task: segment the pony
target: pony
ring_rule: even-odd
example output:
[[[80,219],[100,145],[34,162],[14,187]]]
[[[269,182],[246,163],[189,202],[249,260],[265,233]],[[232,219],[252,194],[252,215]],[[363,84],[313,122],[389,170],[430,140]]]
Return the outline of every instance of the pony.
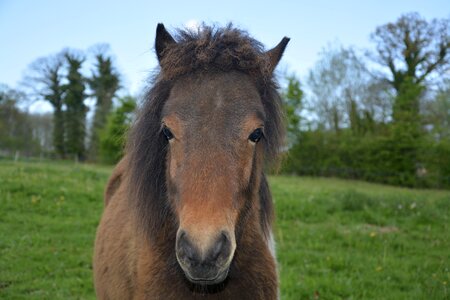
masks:
[[[112,173],[105,191],[105,208],[97,230],[93,262],[94,282],[97,298],[105,299],[278,299],[278,278],[272,230],[274,211],[271,195],[264,171],[267,165],[275,161],[282,150],[285,136],[281,99],[278,93],[274,71],[289,41],[285,36],[277,46],[268,51],[247,33],[230,25],[219,28],[204,25],[197,30],[179,30],[173,37],[162,24],[157,24],[155,48],[159,66],[128,136],[125,154]]]

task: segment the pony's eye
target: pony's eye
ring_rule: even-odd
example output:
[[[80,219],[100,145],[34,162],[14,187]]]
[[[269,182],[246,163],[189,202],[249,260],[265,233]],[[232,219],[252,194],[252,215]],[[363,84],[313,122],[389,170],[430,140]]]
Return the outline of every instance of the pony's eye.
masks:
[[[263,132],[261,128],[257,128],[249,135],[248,139],[252,142],[257,143],[261,138],[263,134]]]
[[[174,136],[173,134],[168,127],[164,126],[162,130],[162,131],[165,136],[167,140],[170,140],[175,137]]]

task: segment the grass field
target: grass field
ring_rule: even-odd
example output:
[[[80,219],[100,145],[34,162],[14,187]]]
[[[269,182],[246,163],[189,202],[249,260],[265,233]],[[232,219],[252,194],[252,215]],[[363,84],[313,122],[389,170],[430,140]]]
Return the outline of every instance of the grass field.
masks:
[[[329,179],[282,177],[271,177],[271,184],[276,204],[277,214],[276,236],[280,269],[282,299],[296,300],[301,299],[450,299],[450,191],[412,190],[358,182]],[[0,299],[94,299],[91,269],[91,259],[95,230],[101,213],[103,188],[111,169],[103,167],[64,163],[15,162],[0,160]]]

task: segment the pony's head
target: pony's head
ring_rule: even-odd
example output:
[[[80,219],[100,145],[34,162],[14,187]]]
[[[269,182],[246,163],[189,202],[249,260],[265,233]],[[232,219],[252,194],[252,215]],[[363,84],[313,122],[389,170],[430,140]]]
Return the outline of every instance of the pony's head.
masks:
[[[274,157],[281,148],[283,136],[280,102],[272,74],[288,42],[286,37],[274,49],[264,52],[260,44],[241,31],[229,26],[219,31],[205,26],[197,32],[181,31],[175,40],[160,23],[157,28],[155,47],[161,69],[149,94],[147,102],[132,132],[129,147],[132,171],[130,194],[136,201],[142,227],[150,238],[158,239],[168,234],[174,234],[175,254],[180,267],[191,282],[204,285],[221,283],[226,277],[235,252],[239,248],[240,232],[252,210],[256,208],[259,222],[252,227],[255,232],[264,236],[270,223],[270,213],[260,211],[266,209],[258,201],[262,183],[264,162]]]

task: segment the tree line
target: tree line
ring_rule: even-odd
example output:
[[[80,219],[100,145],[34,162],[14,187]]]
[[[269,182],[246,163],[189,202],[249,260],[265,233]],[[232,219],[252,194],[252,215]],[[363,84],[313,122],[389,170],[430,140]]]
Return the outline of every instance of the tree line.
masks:
[[[2,85],[0,89],[0,108],[5,117],[1,119],[0,148],[4,152],[21,150],[24,155],[34,155],[38,154],[63,159],[74,159],[78,161],[105,162],[111,163],[117,161],[117,155],[111,151],[122,152],[122,136],[127,125],[131,123],[130,117],[136,104],[136,100],[130,96],[118,98],[117,93],[121,87],[121,77],[114,65],[114,61],[109,52],[109,47],[105,45],[99,45],[91,49],[88,54],[78,50],[65,49],[56,54],[41,58],[31,63],[23,80],[23,92],[19,92]],[[49,114],[31,114],[18,107],[30,105],[34,101],[45,101],[51,105],[53,112]],[[88,55],[92,56],[92,68],[87,73],[83,68],[87,60]],[[92,117],[88,121],[87,114],[90,106],[92,110]],[[113,104],[114,100],[119,106],[114,109]],[[40,122],[31,122],[38,118]],[[44,133],[41,127],[45,127]]]
[[[317,62],[301,82],[295,75],[287,75],[281,92],[287,119],[288,139],[281,172],[290,174],[352,178],[413,187],[450,187],[450,23],[448,19],[427,20],[416,13],[408,13],[389,23],[377,27],[371,35],[374,51],[330,44],[321,51]],[[0,150],[17,149],[32,156],[43,152],[59,158],[111,163],[118,162],[123,152],[124,134],[132,121],[136,100],[132,97],[117,97],[121,87],[121,78],[108,47],[98,46],[86,53],[66,49],[57,54],[38,59],[30,65],[24,79],[26,94],[0,86]],[[31,115],[18,108],[31,99],[48,101],[53,109],[52,115]],[[91,109],[91,117],[87,118],[88,109]]]
[[[293,115],[292,101],[295,101],[295,115],[300,117],[298,126],[290,129],[290,148],[283,165],[283,172],[304,175],[334,176],[367,180],[413,187],[450,187],[450,23],[448,19],[427,21],[415,12],[401,16],[397,21],[377,27],[371,36],[376,51],[364,50],[363,54],[351,47],[329,46],[323,50],[318,61],[307,77],[301,90],[298,79],[290,77],[285,97],[288,117]]]

